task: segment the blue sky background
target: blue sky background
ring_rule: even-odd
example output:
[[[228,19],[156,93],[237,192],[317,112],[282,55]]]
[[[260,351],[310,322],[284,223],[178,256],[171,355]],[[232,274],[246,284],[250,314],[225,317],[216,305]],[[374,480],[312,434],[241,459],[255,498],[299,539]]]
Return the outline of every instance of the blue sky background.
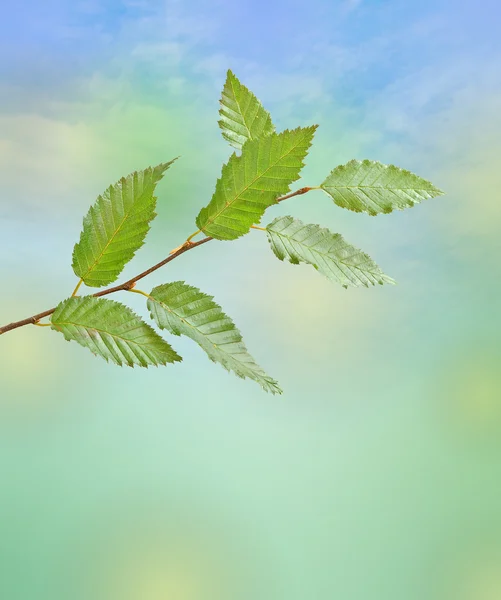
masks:
[[[52,306],[75,287],[70,255],[89,205],[108,184],[133,170],[182,155],[159,186],[159,212],[145,246],[124,272],[125,279],[158,261],[192,232],[199,208],[207,203],[229,150],[217,127],[218,100],[228,67],[260,97],[279,128],[320,124],[300,185],[318,185],[333,167],[352,158],[369,158],[411,169],[448,193],[404,212],[374,218],[341,210],[319,191],[269,209],[269,219],[288,213],[339,232],[372,256],[399,285],[374,289],[340,290],[311,270],[277,262],[258,231],[231,244],[215,243],[189,253],[145,281],[144,289],[181,278],[213,295],[240,327],[251,353],[284,388],[284,397],[267,397],[254,383],[237,379],[209,361],[188,339],[171,340],[184,363],[160,370],[119,369],[104,363],[47,329],[26,327],[0,338],[0,558],[0,596],[11,600],[85,598],[132,600],[232,598],[383,600],[490,600],[501,596],[501,353],[499,308],[501,202],[498,171],[501,146],[500,6],[497,2],[283,1],[138,2],[21,2],[4,8],[0,29],[0,257],[1,272],[0,321],[7,322]],[[141,297],[121,298],[146,317]]]

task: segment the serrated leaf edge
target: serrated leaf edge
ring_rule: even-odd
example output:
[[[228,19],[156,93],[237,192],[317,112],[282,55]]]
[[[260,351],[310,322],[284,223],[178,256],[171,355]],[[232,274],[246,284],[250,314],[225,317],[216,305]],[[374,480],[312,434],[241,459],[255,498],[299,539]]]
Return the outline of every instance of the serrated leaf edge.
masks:
[[[333,168],[319,187],[325,193],[341,208],[359,213],[365,213],[371,216],[378,216],[381,214],[389,214],[395,210],[401,211],[421,203],[422,200],[443,196],[445,192],[437,187],[429,181],[411,171],[392,164],[385,164],[378,161],[367,159],[360,160],[356,159],[352,159],[346,163]],[[425,184],[429,185],[431,188],[417,188],[413,187],[405,188],[390,188],[382,186],[362,186],[359,184],[354,186],[340,185],[325,186],[326,181],[336,172],[342,172],[355,163],[361,165],[377,165],[384,168],[378,178],[381,177],[385,170],[392,168],[396,169],[405,176],[409,175],[420,179]],[[409,196],[410,206],[404,207],[396,205],[387,210],[371,199],[374,204],[380,206],[381,210],[377,212],[356,208],[351,208],[338,203],[331,193],[327,191],[326,187],[331,187],[337,190],[342,189],[361,189],[365,188],[383,190],[394,193],[394,190],[400,190],[404,192],[408,190],[419,190],[427,193],[428,198],[424,198],[416,199]],[[433,194],[429,193],[433,190]]]
[[[392,285],[396,285],[396,281],[384,273],[371,257],[366,253],[345,240],[341,234],[332,232],[328,229],[316,224],[305,224],[300,219],[295,219],[291,216],[282,216],[274,219],[266,228],[270,245],[275,256],[281,261],[297,265],[302,263],[311,265],[325,277],[331,281],[331,279],[321,272],[317,264],[304,260],[298,260],[287,254],[283,254],[277,246],[271,234],[281,238],[291,239],[279,232],[272,229],[278,222],[287,219],[291,219],[286,228],[294,222],[300,224],[305,228],[310,227],[314,229],[320,233],[339,238],[346,244],[350,246],[366,258],[370,260],[380,272],[365,271],[374,278],[378,284],[382,285],[386,283]],[[340,259],[321,252],[311,247],[305,245],[305,248],[311,251],[327,257],[335,263],[338,262],[353,273],[354,277],[360,281],[361,286],[369,288],[368,283],[362,280],[357,272],[357,267],[347,264]],[[354,287],[360,287],[350,282],[350,284],[341,284],[343,288]],[[293,240],[296,244],[301,245],[301,241]],[[373,286],[376,284],[371,282]],[[299,233],[296,230],[295,234]]]
[[[183,281],[177,281],[166,284],[162,284],[153,288],[149,295],[149,299],[154,305],[158,305],[197,332],[203,337],[207,338],[208,343],[212,343],[208,338],[208,336],[197,327],[181,316],[159,299],[154,296],[155,291],[167,285],[169,286],[179,284],[189,288],[189,291],[194,291],[200,293],[214,304],[211,310],[219,310],[222,319],[228,319],[233,326],[235,331],[240,338],[238,341],[242,344],[247,354],[254,362],[255,366],[262,370],[248,350],[243,340],[242,334],[231,318],[227,315],[219,304],[215,301],[213,296],[204,292],[195,287],[190,285]],[[259,377],[262,381],[266,383],[266,386],[259,381],[248,376],[243,375],[237,371],[228,367],[226,362],[215,360],[195,339],[190,338],[204,351],[206,355],[213,363],[221,365],[227,372],[232,373],[242,379],[250,379],[257,382],[264,390],[274,394],[282,394],[283,392],[279,386],[278,382],[264,372]],[[166,326],[162,326],[159,322],[148,305],[150,316],[161,330],[166,329],[174,335],[190,337],[181,331],[177,331]],[[213,344],[221,352],[227,355],[228,359],[233,358],[234,362],[238,362],[230,353],[226,353],[220,346]],[[245,363],[241,366],[246,367]]]

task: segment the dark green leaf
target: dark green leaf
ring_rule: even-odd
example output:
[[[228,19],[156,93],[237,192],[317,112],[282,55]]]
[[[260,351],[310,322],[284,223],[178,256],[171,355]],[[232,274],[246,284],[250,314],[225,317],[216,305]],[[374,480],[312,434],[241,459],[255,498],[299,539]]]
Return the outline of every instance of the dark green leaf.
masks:
[[[149,365],[163,365],[181,360],[180,356],[147,324],[128,307],[120,303],[108,299],[87,296],[83,297],[72,297],[60,303],[51,318],[52,328],[62,333],[67,341],[74,340],[94,353],[119,365],[147,367]]]
[[[143,244],[150,227],[150,222],[155,216],[156,198],[153,191],[173,161],[127,175],[108,188],[97,200],[86,215],[80,240],[74,247],[72,264],[75,274],[82,279],[87,286],[100,287],[108,284],[116,280],[126,264]]]
[[[259,222],[266,208],[275,203],[278,196],[288,192],[290,184],[297,180],[315,131],[316,125],[305,128],[298,128],[291,131],[287,130],[279,134],[273,133],[257,140],[249,140],[244,144],[241,156],[233,154],[223,168],[221,177],[217,182],[215,192],[208,206],[201,210],[196,220],[197,226],[207,235],[220,240],[233,240],[247,233],[252,225]]]

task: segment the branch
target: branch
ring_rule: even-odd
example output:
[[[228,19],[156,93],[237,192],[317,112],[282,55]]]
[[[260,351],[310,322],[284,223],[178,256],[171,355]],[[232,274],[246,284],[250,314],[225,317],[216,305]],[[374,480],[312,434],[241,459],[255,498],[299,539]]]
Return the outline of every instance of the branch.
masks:
[[[100,297],[120,291],[128,291],[134,288],[137,282],[165,265],[187,251],[213,240],[215,238],[207,237],[195,242],[188,240],[165,259],[127,281],[117,286],[111,287],[93,294],[94,297]],[[19,321],[8,324],[0,328],[0,335],[25,325],[36,324],[43,318],[49,316],[55,312],[56,307],[50,309]],[[277,199],[277,203],[295,196],[303,194],[315,188],[303,187],[303,188]]]
[[[296,191],[288,194],[279,198],[277,198],[276,202],[278,203],[285,200],[298,195],[302,195],[314,189],[319,189],[315,187],[303,187]]]

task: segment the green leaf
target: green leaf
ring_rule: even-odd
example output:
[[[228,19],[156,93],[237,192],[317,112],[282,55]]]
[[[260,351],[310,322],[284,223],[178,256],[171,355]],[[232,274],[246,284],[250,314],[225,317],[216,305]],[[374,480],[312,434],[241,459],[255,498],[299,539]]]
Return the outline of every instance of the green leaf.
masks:
[[[126,264],[143,244],[150,227],[150,222],[155,216],[156,198],[153,194],[156,186],[175,159],[169,162],[128,175],[109,187],[90,208],[84,220],[83,227],[79,242],[74,247],[72,264],[75,274],[82,279],[87,286],[98,287],[108,284],[116,280]]]
[[[167,342],[129,308],[122,304],[111,300],[89,296],[83,297],[72,297],[60,303],[51,318],[52,328],[62,333],[68,341],[72,340],[89,349],[92,353],[121,366],[125,364],[131,367],[137,365],[142,367],[163,365],[182,360]]]
[[[217,362],[240,377],[253,379],[266,391],[274,394],[282,393],[276,381],[271,378],[257,365],[245,346],[240,333],[232,321],[222,310],[212,297],[203,293],[198,289],[180,281],[154,287],[147,304],[151,315],[161,329],[166,329],[176,335],[185,335],[196,341],[212,361]]]
[[[333,198],[334,202],[341,207],[357,212],[365,212],[373,216],[382,213],[389,213],[396,209],[401,210],[415,205],[423,200],[445,194],[428,181],[408,171],[392,165],[385,165],[376,161],[365,160],[361,161],[353,160],[346,164],[336,167],[321,185],[322,189]]]
[[[365,253],[346,242],[340,234],[335,234],[315,224],[306,224],[289,216],[277,218],[267,226],[268,238],[274,254],[281,260],[288,259],[292,264],[306,263],[312,265],[330,280],[340,283],[343,287],[354,286],[366,286],[387,283],[395,283],[393,279],[385,275],[374,261]]]
[[[201,210],[196,220],[197,227],[207,235],[220,240],[233,240],[247,233],[252,225],[258,223],[267,207],[275,203],[277,197],[289,191],[290,184],[297,180],[317,125],[309,127],[287,130],[279,134],[273,133],[257,140],[249,140],[244,144],[241,156],[232,155],[227,164],[223,166],[221,178],[217,182],[215,192],[208,206]]]
[[[265,110],[254,94],[238,80],[232,72],[228,70],[227,77],[221,96],[219,113],[221,118],[219,122],[223,137],[234,147],[240,150],[247,140],[254,140],[267,135],[275,131],[269,112]]]

